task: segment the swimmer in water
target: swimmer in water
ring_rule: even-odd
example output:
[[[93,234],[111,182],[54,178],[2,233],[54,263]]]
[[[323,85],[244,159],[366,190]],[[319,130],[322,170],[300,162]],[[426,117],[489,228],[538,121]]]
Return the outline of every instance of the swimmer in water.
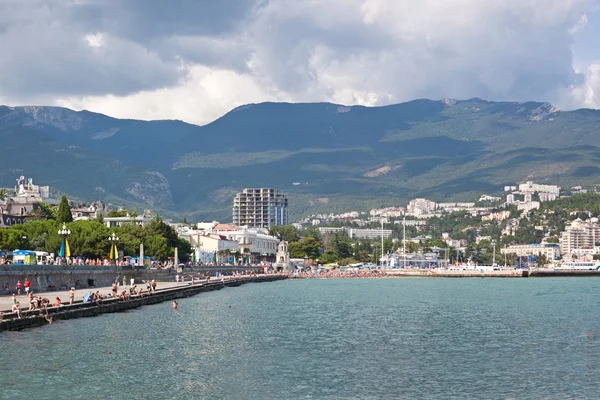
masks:
[[[173,301],[172,303],[172,307],[174,310],[177,309],[178,305],[177,301]]]

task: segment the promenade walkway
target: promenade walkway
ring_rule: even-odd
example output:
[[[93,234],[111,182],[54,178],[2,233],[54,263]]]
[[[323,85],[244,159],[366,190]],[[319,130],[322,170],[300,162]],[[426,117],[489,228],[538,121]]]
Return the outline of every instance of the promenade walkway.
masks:
[[[55,302],[55,298],[59,297],[64,305],[69,303],[69,290],[59,290],[57,291],[34,292],[34,296],[39,296],[48,298],[51,304]],[[74,303],[81,302],[85,294],[89,291],[95,292],[98,291],[103,295],[112,295],[112,286],[98,287],[75,289]],[[157,282],[157,290],[167,289],[187,286],[191,285],[191,279],[184,282]],[[12,302],[12,296],[3,294],[0,297],[0,312],[11,312]],[[29,302],[27,297],[22,290],[22,294],[15,297],[20,304],[21,311],[29,309]],[[121,285],[117,287],[120,294],[125,288],[129,289],[131,285]],[[137,287],[146,290],[146,283],[136,283]],[[210,282],[221,281],[222,277],[211,277]],[[206,281],[199,279],[195,279],[195,286]],[[224,276],[225,281],[232,278],[229,276]],[[244,278],[249,276],[240,276]]]

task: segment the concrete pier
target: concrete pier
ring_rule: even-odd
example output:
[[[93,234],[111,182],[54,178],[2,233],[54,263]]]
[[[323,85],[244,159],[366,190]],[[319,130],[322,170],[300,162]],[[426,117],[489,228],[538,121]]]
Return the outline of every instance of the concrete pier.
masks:
[[[64,305],[60,307],[48,307],[48,316],[52,317],[54,321],[93,316],[103,314],[123,311],[143,306],[192,296],[202,292],[217,290],[227,287],[239,286],[246,283],[257,282],[270,282],[288,278],[284,275],[258,275],[253,276],[214,278],[207,283],[201,283],[181,285],[158,290],[153,294],[141,296],[133,296],[127,301],[122,301],[118,298],[105,299],[99,304],[78,302],[72,305]],[[9,330],[20,330],[49,324],[39,310],[23,311],[21,320],[13,313],[5,313],[0,316],[0,331]]]
[[[67,290],[71,287],[82,288],[96,288],[109,286],[116,280],[120,282],[125,275],[128,284],[129,279],[133,277],[137,283],[154,279],[158,282],[175,282],[176,271],[161,269],[163,270],[140,268],[117,268],[110,266],[64,265],[0,265],[0,289],[4,295],[4,285],[8,282],[11,292],[15,291],[17,281],[20,279],[22,286],[26,278],[30,280],[32,291],[37,292],[46,291]],[[236,272],[251,271],[255,273],[263,272],[260,267],[238,266],[212,266],[210,267],[197,267],[193,269],[185,268],[186,281],[191,274],[198,278],[205,274],[213,276],[218,273],[227,275]]]

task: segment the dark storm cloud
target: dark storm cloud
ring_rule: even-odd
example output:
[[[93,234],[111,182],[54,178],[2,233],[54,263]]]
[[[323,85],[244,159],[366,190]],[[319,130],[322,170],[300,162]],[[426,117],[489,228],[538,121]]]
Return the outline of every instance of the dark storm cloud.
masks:
[[[64,103],[93,107],[101,99],[105,108],[120,101],[161,110],[163,96],[189,104],[201,92],[214,114],[236,104],[239,98],[296,101],[330,101],[338,103],[376,105],[427,97],[432,99],[481,97],[493,100],[541,100],[569,104],[596,104],[600,66],[589,64],[578,70],[574,66],[574,32],[584,30],[589,12],[599,4],[599,0],[421,0],[113,0],[30,1],[0,0],[0,98],[23,102],[32,99],[62,99]],[[188,110],[186,104],[170,104],[170,110]],[[198,120],[195,104],[189,113]]]
[[[165,1],[152,0],[112,1],[10,1],[0,2],[0,46],[3,54],[0,60],[0,90],[4,96],[22,98],[31,95],[99,95],[104,94],[125,95],[141,91],[173,86],[186,77],[185,64],[191,61],[215,64],[219,59],[219,50],[210,39],[205,46],[201,46],[202,37],[226,36],[235,31],[238,23],[263,2],[232,0],[206,1],[175,0]],[[196,39],[186,44],[185,37]],[[225,57],[224,64],[231,65]]]

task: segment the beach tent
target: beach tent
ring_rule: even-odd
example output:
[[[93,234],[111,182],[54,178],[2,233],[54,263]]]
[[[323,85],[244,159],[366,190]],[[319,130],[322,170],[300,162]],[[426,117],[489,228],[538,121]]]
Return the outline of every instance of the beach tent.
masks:
[[[36,258],[36,254],[34,251],[22,250],[16,250],[12,252],[13,256],[13,262],[14,264],[25,265],[35,265],[37,261]]]

